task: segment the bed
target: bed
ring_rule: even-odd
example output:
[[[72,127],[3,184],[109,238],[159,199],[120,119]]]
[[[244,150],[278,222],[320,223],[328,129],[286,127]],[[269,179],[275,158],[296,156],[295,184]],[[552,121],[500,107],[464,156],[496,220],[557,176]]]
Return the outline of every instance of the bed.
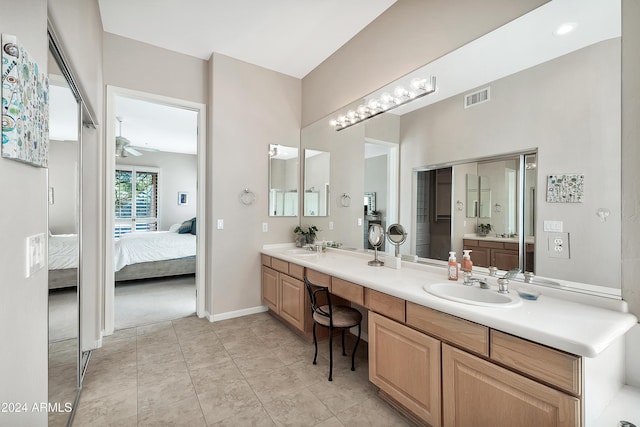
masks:
[[[156,232],[142,232],[126,234],[116,241],[114,245],[114,261],[115,281],[122,281],[190,274],[195,274],[196,236],[189,233],[180,234],[174,231],[160,231]],[[49,289],[68,287],[76,285],[77,264],[77,235],[73,234],[66,235],[53,235],[49,237]]]

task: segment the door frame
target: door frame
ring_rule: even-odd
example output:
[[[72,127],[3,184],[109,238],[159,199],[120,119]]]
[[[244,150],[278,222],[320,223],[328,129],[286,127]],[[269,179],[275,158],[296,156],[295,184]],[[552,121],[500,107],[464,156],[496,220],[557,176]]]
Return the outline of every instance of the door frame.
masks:
[[[206,236],[206,110],[205,104],[119,87],[107,85],[106,91],[105,146],[105,225],[104,236],[105,246],[103,335],[111,335],[115,329],[115,287],[113,265],[113,240],[114,214],[112,210],[114,202],[113,192],[115,168],[115,139],[116,135],[115,100],[117,96],[137,99],[173,107],[186,109],[198,112],[197,171],[197,205],[196,216],[201,219],[198,223],[197,231],[196,262],[196,316],[201,317],[206,316],[205,306],[206,248],[205,240]]]

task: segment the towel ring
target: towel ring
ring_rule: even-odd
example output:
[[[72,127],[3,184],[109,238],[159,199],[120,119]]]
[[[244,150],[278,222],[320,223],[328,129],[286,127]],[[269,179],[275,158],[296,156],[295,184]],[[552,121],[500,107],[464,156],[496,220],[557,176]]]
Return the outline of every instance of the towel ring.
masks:
[[[345,207],[349,207],[351,203],[351,199],[350,196],[345,193],[343,193],[343,194],[341,197],[341,206]]]
[[[255,202],[256,198],[255,194],[247,188],[246,188],[241,192],[239,197],[242,204],[247,205],[251,205]]]

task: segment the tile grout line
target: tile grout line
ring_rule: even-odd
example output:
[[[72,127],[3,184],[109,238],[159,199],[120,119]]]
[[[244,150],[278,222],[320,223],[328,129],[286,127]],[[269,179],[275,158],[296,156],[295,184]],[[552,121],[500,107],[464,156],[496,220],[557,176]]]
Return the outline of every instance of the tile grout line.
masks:
[[[185,357],[179,335],[175,328],[174,320],[171,321],[172,328],[174,331],[181,353],[186,368],[197,400],[205,426],[208,425],[200,399],[197,389],[193,381],[192,373],[188,363]]]

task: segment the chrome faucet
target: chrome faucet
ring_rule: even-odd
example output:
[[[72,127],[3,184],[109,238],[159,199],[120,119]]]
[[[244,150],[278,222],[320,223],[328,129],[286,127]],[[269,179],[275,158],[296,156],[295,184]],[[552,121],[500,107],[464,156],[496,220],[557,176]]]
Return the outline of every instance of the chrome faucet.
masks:
[[[509,280],[515,278],[520,271],[519,269],[513,269],[509,271],[502,277],[497,279],[498,289],[498,293],[504,294],[509,293],[508,287],[509,281]]]
[[[490,287],[489,286],[485,279],[481,279],[472,277],[472,273],[468,271],[464,273],[463,284],[467,286],[471,286],[477,283],[479,284],[480,288],[484,289],[488,289]]]

